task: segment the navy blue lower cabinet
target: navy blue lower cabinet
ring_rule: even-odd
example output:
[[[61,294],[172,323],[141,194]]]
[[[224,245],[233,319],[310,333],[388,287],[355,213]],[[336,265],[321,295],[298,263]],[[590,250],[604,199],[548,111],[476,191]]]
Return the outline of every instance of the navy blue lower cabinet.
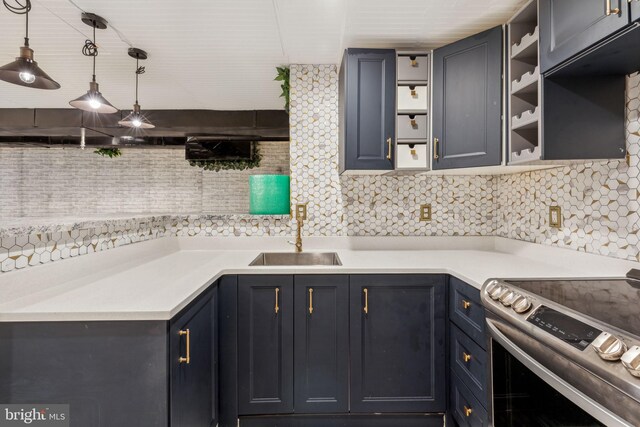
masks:
[[[215,365],[215,285],[170,321],[134,321],[0,322],[0,403],[70,404],[70,427],[109,427],[114,426],[165,427],[210,426],[216,424],[215,394],[216,390]],[[190,360],[180,362],[181,356]]]
[[[478,345],[468,336],[453,324],[450,324],[450,365],[452,370],[465,384],[483,406],[487,409],[489,400],[488,381],[487,352]]]
[[[451,407],[452,417],[460,427],[488,427],[488,412],[480,403],[469,389],[464,385],[463,381],[458,378],[456,374],[451,372]]]
[[[454,323],[484,349],[486,349],[485,328],[485,317],[484,308],[481,302],[479,290],[468,284],[454,277],[450,277],[450,287],[449,312],[450,320]]]
[[[351,403],[351,413],[381,413],[444,412],[446,408],[446,342],[446,277],[442,275],[351,275],[350,280],[350,293]]]
[[[258,276],[238,276],[238,409],[240,415],[277,414],[293,413],[294,405],[293,344],[294,297],[293,276],[274,275]]]
[[[349,277],[345,275],[296,275],[294,279],[295,286],[294,353],[295,391],[294,406],[296,414],[347,413],[348,409],[349,317]]]
[[[217,322],[215,309],[216,293],[217,289],[213,289],[194,305],[171,322],[170,333],[171,415],[171,427],[208,426],[215,426],[217,422],[217,404],[216,356],[217,352],[215,326]]]

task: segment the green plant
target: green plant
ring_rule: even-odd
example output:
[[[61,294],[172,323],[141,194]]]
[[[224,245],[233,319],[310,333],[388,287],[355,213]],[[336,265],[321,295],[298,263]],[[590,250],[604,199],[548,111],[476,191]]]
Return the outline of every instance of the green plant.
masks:
[[[98,148],[93,152],[100,155],[104,157],[114,158],[115,157],[120,157],[122,154],[121,150],[117,148]]]
[[[282,94],[279,96],[285,98],[285,104],[284,108],[287,113],[289,113],[290,97],[290,67],[276,67],[277,75],[274,80],[283,82],[281,84]]]
[[[252,154],[251,159],[233,160],[221,160],[199,161],[189,161],[189,164],[194,167],[199,167],[205,170],[218,172],[222,170],[244,170],[259,167],[261,162],[262,156],[258,144],[254,142],[252,145]]]

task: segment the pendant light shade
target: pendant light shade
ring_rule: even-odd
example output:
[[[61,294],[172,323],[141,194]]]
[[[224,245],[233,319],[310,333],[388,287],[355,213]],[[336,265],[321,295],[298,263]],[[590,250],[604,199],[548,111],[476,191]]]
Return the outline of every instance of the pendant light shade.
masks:
[[[136,103],[131,113],[122,120],[118,122],[118,124],[125,127],[143,129],[151,129],[155,127],[152,123],[141,114],[139,104]]]
[[[107,28],[107,21],[103,18],[97,15],[90,13],[82,13],[82,21],[93,28],[93,40],[86,40],[82,50],[83,55],[88,56],[93,58],[93,73],[92,80],[89,85],[89,90],[83,95],[69,102],[72,107],[85,111],[103,114],[112,114],[118,112],[118,109],[111,104],[102,94],[99,90],[99,86],[96,80],[96,58],[98,54],[98,48],[95,42],[96,38],[96,29],[103,29]]]
[[[142,115],[140,106],[138,102],[138,96],[139,76],[145,73],[145,67],[139,67],[139,61],[147,59],[147,53],[141,49],[131,48],[128,51],[129,56],[136,59],[136,68],[135,72],[136,76],[135,97],[135,101],[132,112],[122,120],[117,123],[122,126],[137,129],[150,129],[155,127],[149,120]]]
[[[27,0],[25,4],[17,3],[19,6],[10,6],[8,2],[3,2],[7,9],[16,14],[24,14],[26,18],[26,34],[24,40],[24,45],[20,49],[20,53],[16,60],[10,63],[0,67],[0,79],[9,83],[39,89],[57,89],[61,87],[60,84],[55,81],[45,72],[40,68],[33,58],[34,51],[29,47],[28,26],[28,14],[31,9],[31,1]]]
[[[93,80],[90,84],[90,89],[83,95],[69,102],[72,107],[85,111],[103,114],[111,114],[115,113],[119,110],[103,97],[103,95],[99,92],[99,85]]]

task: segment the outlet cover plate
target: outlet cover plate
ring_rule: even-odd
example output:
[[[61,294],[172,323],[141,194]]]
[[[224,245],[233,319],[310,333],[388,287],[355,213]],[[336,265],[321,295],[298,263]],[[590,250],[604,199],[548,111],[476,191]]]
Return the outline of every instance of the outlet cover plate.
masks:
[[[561,228],[562,224],[562,219],[561,210],[560,206],[550,206],[549,209],[549,226],[553,228]]]
[[[426,222],[427,221],[431,221],[432,219],[432,209],[431,204],[423,204],[421,205],[420,206],[420,221]]]

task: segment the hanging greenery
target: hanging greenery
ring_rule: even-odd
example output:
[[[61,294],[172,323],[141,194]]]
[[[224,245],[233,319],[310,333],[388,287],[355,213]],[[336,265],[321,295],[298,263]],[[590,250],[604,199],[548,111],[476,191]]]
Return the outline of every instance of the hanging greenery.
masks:
[[[281,84],[282,94],[279,96],[285,98],[285,104],[284,108],[287,113],[289,113],[290,95],[290,67],[276,67],[277,75],[274,80],[283,82]]]
[[[104,157],[114,158],[115,157],[120,157],[122,154],[121,150],[117,148],[98,148],[93,152]]]
[[[189,161],[189,164],[194,167],[199,167],[205,170],[218,172],[222,170],[238,170],[240,171],[259,167],[261,162],[262,156],[258,144],[254,142],[252,145],[252,154],[251,159],[231,160],[220,160],[198,161]]]

